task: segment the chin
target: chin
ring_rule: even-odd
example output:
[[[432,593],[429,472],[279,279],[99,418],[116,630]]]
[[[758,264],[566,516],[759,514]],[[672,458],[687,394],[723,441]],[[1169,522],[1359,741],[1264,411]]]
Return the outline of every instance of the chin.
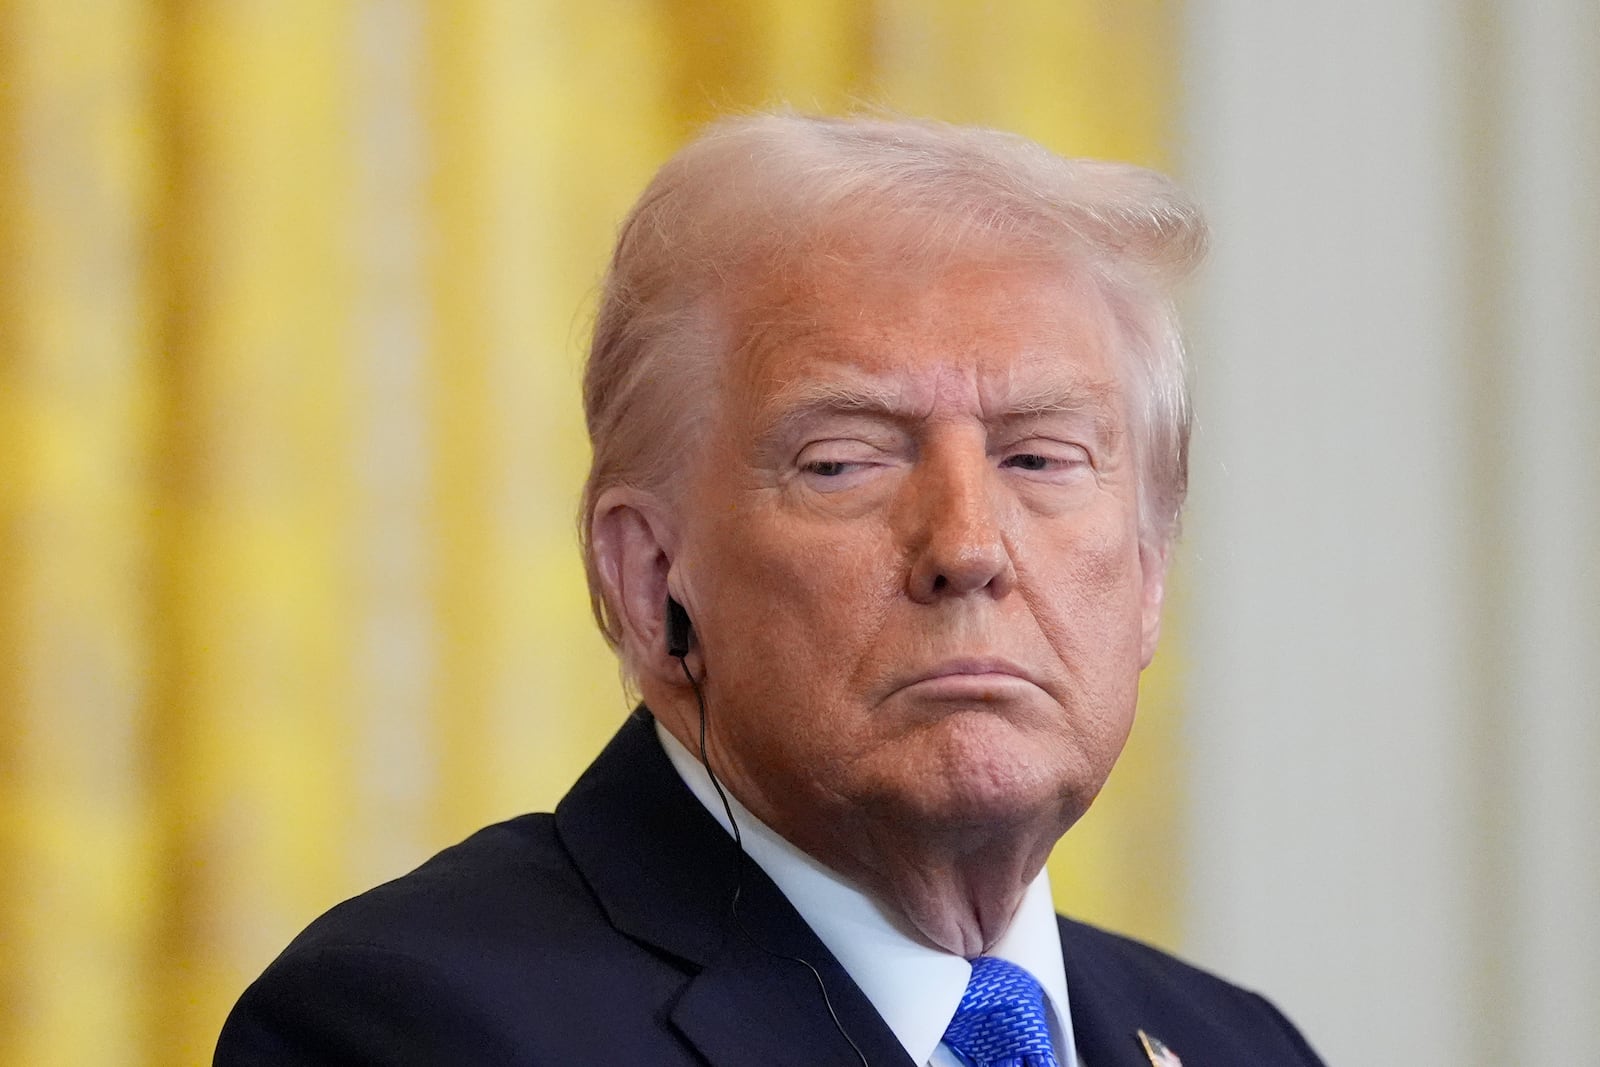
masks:
[[[988,711],[953,714],[915,739],[921,751],[900,762],[902,774],[879,790],[879,801],[900,808],[900,817],[915,826],[999,830],[1012,825],[1038,825],[1041,821],[1060,822],[1062,832],[1085,811],[1105,777],[1088,771],[1089,760],[1069,750],[1061,737],[1042,737]]]

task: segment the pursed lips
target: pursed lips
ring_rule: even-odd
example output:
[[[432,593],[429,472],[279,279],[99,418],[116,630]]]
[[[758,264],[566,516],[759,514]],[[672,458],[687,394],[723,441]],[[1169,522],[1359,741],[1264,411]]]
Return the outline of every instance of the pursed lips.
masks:
[[[896,688],[900,690],[915,688],[929,696],[946,695],[955,698],[981,696],[992,690],[1009,688],[1023,683],[1039,688],[1044,688],[1029,670],[1009,660],[995,657],[966,657],[944,661],[928,669],[916,672]]]

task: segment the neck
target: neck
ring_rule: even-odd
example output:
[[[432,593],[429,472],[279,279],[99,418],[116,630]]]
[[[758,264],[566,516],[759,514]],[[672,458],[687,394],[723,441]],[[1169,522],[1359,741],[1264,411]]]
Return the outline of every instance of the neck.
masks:
[[[742,775],[737,764],[718,753],[715,732],[711,736],[710,765],[722,787],[746,812],[789,843],[864,890],[897,919],[904,930],[930,946],[970,959],[984,953],[1004,936],[1022,900],[1065,828],[1058,810],[996,822],[968,822],[953,826],[931,824],[905,813],[878,810],[837,796],[809,796],[804,808],[825,807],[804,819],[790,818],[795,805],[776,802],[762,782]],[[664,702],[651,706],[661,724],[696,761],[701,762],[698,716]],[[720,815],[720,801],[706,801]]]
[[[859,812],[849,820],[853,834],[831,833],[824,841],[790,840],[802,849],[860,885],[907,924],[914,934],[931,946],[968,958],[984,954],[1004,936],[1030,884],[1037,878],[1060,832],[1047,826],[968,826],[955,831],[908,833],[903,822],[874,820]]]

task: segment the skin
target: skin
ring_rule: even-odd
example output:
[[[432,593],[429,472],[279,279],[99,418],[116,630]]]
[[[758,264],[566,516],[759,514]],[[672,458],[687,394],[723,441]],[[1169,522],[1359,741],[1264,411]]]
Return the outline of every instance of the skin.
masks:
[[[1107,777],[1132,725],[1139,675],[1156,648],[1166,551],[1139,543],[1136,474],[1112,320],[1096,288],[1069,269],[980,261],[950,263],[918,274],[836,262],[775,292],[751,293],[740,314],[749,342],[723,366],[708,433],[674,494],[619,487],[601,496],[594,521],[595,550],[648,706],[682,743],[698,752],[697,705],[676,661],[663,654],[662,605],[668,592],[685,605],[696,629],[690,667],[703,682],[710,713],[709,763],[742,804],[785,838],[865,889],[926,943],[972,958],[997,942],[1055,842],[1085,812]]]

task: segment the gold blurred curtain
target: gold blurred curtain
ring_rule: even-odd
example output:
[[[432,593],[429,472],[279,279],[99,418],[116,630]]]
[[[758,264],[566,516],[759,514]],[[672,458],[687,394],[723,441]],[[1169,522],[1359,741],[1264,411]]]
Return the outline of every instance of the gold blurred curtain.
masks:
[[[1173,95],[1172,12],[1155,0],[590,0],[0,0],[0,872],[0,1062],[19,1065],[204,1063],[230,1002],[304,922],[341,897],[404,870],[482,823],[553,804],[625,713],[614,665],[588,619],[572,517],[585,458],[577,369],[591,296],[616,223],[653,168],[701,121],[721,111],[782,103],[834,112],[863,104],[1018,129],[1063,151],[1165,164]],[[1170,943],[1179,899],[1171,666],[1147,676],[1145,720],[1108,796],[1053,860],[1063,907]]]

